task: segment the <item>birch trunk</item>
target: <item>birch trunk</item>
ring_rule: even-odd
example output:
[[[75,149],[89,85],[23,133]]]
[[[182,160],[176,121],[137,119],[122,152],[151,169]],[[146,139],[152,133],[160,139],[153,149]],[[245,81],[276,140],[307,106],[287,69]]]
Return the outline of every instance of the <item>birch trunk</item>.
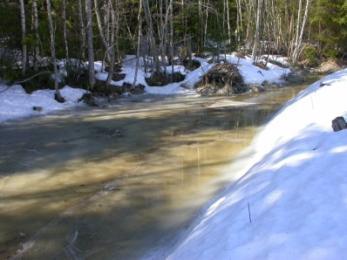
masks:
[[[66,0],[62,0],[62,9],[63,27],[63,36],[64,40],[65,54],[67,61],[69,58],[69,51],[67,35],[67,24],[66,7]]]
[[[90,88],[93,88],[95,84],[94,60],[94,56],[93,31],[92,7],[92,0],[85,0],[86,13],[87,23],[87,35],[88,55],[88,64],[89,78],[89,82]]]
[[[40,44],[39,28],[38,11],[37,0],[33,0],[32,2],[33,16],[33,25],[35,37],[34,56],[34,70],[37,71],[38,71],[38,62],[40,53],[39,42]]]
[[[261,14],[262,4],[263,0],[258,0],[257,12],[256,21],[256,26],[255,37],[252,52],[252,57],[253,61],[255,61],[257,56],[259,40],[260,30],[260,24]]]
[[[79,24],[81,36],[81,56],[84,61],[85,58],[86,40],[86,35],[85,24],[83,15],[83,11],[82,0],[77,0],[78,8],[78,12]]]
[[[22,37],[22,73],[23,75],[26,73],[27,65],[27,53],[26,34],[26,17],[24,0],[19,0],[20,6],[21,27]]]
[[[307,0],[306,3],[304,15],[303,20],[301,26],[300,33],[298,39],[297,45],[295,47],[293,54],[292,62],[295,64],[297,61],[302,50],[302,42],[304,31],[305,28],[308,15],[309,8],[310,6],[311,0]]]
[[[116,17],[115,13],[116,11],[113,6],[112,1],[113,0],[109,0],[109,4],[111,12],[111,16],[110,35],[110,39],[109,46],[107,52],[109,53],[110,57],[110,65],[109,72],[107,80],[107,84],[108,86],[112,84],[111,83],[114,71],[115,57],[115,53],[114,48],[115,44],[115,40],[116,20],[115,16]]]
[[[54,74],[54,85],[56,96],[57,101],[63,100],[60,94],[58,84],[58,72],[56,59],[55,44],[55,37],[53,24],[52,11],[51,6],[51,2],[50,0],[46,0],[47,8],[48,21],[50,38],[50,46],[51,58],[51,62],[53,66]]]
[[[141,46],[142,28],[142,0],[139,0],[139,4],[138,19],[138,27],[137,44],[137,56],[135,72],[133,86],[135,86],[137,81],[138,72],[140,60],[140,50]]]

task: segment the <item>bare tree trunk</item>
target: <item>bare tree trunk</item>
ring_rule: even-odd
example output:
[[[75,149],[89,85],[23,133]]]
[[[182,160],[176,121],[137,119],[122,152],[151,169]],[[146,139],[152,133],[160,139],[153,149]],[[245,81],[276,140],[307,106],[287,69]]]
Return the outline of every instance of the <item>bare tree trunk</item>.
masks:
[[[170,34],[170,47],[171,65],[171,74],[172,80],[173,82],[174,70],[174,36],[173,13],[173,2],[174,1],[170,0]]]
[[[133,85],[134,86],[136,85],[138,73],[140,57],[141,40],[142,32],[142,0],[139,0],[139,4],[138,19],[138,27],[137,44],[137,56],[135,72],[134,80]]]
[[[79,23],[81,35],[81,56],[84,61],[85,58],[86,40],[86,32],[84,24],[83,11],[82,0],[77,0],[78,6],[78,11]]]
[[[207,32],[208,26],[209,10],[209,0],[207,0],[207,6],[205,8],[205,21],[203,33],[203,48],[206,44],[207,40]]]
[[[295,39],[295,44],[294,49],[295,47],[298,43],[299,39],[299,34],[301,21],[302,9],[302,0],[299,0],[299,4],[297,18],[296,32]]]
[[[39,28],[38,11],[37,0],[33,0],[32,2],[33,16],[33,26],[35,35],[35,39],[34,56],[34,70],[37,71],[38,71],[38,64],[40,48],[39,47],[40,39],[39,32]]]
[[[69,50],[67,36],[67,25],[66,8],[66,0],[62,0],[62,9],[63,27],[63,33],[64,43],[65,51],[65,55],[68,61],[69,57]]]
[[[94,7],[97,20],[97,22],[99,34],[103,44],[106,51],[106,56],[109,63],[111,59],[110,54],[108,50],[109,48],[109,44],[106,39],[106,35],[105,37],[103,26],[101,20],[98,4],[98,0],[94,0]],[[109,22],[108,20],[107,22]]]
[[[306,0],[305,12],[304,15],[303,20],[301,25],[300,34],[298,38],[298,41],[295,47],[293,54],[292,62],[295,64],[297,61],[302,50],[302,42],[304,31],[306,24],[309,9],[311,0]]]
[[[255,37],[252,52],[252,58],[255,62],[257,56],[259,40],[260,30],[260,24],[261,14],[262,4],[263,0],[258,0],[257,12],[256,21],[256,26]]]
[[[50,38],[50,45],[51,57],[51,61],[53,66],[54,74],[54,86],[56,94],[56,100],[62,102],[64,102],[62,97],[61,96],[59,91],[58,80],[58,72],[56,59],[55,44],[55,36],[53,24],[52,13],[51,6],[51,2],[50,0],[46,0],[47,8],[48,21]]]
[[[156,72],[160,72],[160,65],[158,57],[158,53],[154,37],[153,25],[151,12],[150,9],[148,0],[144,0],[144,8],[145,18],[148,25],[148,36],[151,50],[154,61],[154,69]]]
[[[226,0],[226,15],[227,25],[228,39],[230,46],[231,44],[231,30],[230,19],[230,15],[229,0]]]
[[[114,71],[115,57],[115,53],[114,49],[115,43],[115,35],[116,25],[115,10],[112,3],[112,0],[109,0],[111,13],[111,20],[110,33],[110,37],[109,50],[106,50],[109,52],[110,56],[110,65],[109,72],[107,80],[107,84],[108,86],[111,85],[113,75]]]
[[[26,17],[24,0],[19,0],[20,4],[20,12],[21,22],[22,40],[22,72],[23,76],[26,72],[27,66],[27,53],[26,34]]]
[[[202,12],[202,0],[198,0],[198,53],[201,53],[203,48],[203,30],[202,23],[203,25]]]
[[[92,10],[92,0],[85,0],[86,13],[87,21],[87,34],[88,54],[88,64],[89,78],[89,82],[90,88],[93,88],[95,84],[95,80],[94,63],[94,54],[93,35],[93,29]]]
[[[241,43],[241,38],[242,22],[242,13],[241,4],[241,0],[236,0],[237,9],[237,13],[236,36],[237,45],[238,49]]]

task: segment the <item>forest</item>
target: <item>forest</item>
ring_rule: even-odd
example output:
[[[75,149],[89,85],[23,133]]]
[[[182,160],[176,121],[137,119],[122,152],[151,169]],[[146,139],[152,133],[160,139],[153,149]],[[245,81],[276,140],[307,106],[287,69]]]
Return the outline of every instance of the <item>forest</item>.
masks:
[[[141,57],[147,70],[151,72],[155,82],[157,78],[175,82],[175,75],[169,77],[166,69],[175,64],[183,64],[189,67],[194,66],[191,55],[202,56],[209,54],[219,58],[221,54],[237,52],[241,55],[250,55],[255,63],[262,54],[288,56],[292,64],[302,66],[317,66],[323,59],[346,59],[347,43],[347,2],[343,0],[330,1],[326,0],[179,0],[48,0],[3,0],[0,4],[0,78],[10,81],[35,77],[39,72],[41,77],[40,84],[45,83],[52,86],[48,78],[41,75],[49,72],[58,75],[58,63],[63,59],[67,61],[67,73],[64,83],[92,89],[96,83],[93,66],[94,61],[102,59],[109,74],[105,85],[110,85],[112,78],[121,65],[124,55],[131,54],[136,55],[138,68]],[[55,88],[58,90],[59,76],[55,76]],[[81,65],[81,63],[88,60],[89,68]],[[137,82],[135,73],[134,84]]]

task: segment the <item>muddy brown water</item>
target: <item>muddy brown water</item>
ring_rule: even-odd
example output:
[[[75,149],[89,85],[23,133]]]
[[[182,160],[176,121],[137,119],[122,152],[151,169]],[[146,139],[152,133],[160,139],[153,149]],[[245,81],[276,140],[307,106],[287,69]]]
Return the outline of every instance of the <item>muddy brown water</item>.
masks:
[[[273,90],[265,93],[226,98],[175,97],[171,98],[161,98],[148,96],[125,100],[106,109],[63,112],[55,115],[28,119],[1,125],[0,132],[0,259],[16,258],[21,259],[139,259],[154,248],[173,243],[175,236],[187,227],[200,208],[228,183],[224,168],[231,164],[238,153],[249,145],[255,133],[284,102],[297,94],[305,85]]]

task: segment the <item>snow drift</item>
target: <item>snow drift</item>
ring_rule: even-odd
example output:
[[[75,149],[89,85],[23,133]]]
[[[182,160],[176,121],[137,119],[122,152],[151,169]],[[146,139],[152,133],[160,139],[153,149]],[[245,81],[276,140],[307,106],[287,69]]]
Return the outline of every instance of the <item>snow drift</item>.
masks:
[[[146,93],[166,95],[175,94],[196,94],[196,92],[192,90],[195,84],[199,82],[202,76],[206,74],[216,63],[209,63],[207,58],[194,57],[194,59],[200,62],[201,66],[198,68],[192,71],[185,69],[184,66],[174,66],[174,71],[184,74],[186,77],[184,81],[175,83],[171,83],[165,86],[155,87],[149,86],[145,80],[150,74],[145,72],[142,66],[139,67],[136,83],[144,85]],[[248,57],[243,58],[239,58],[232,54],[230,55],[224,55],[220,56],[228,62],[237,65],[238,68],[246,84],[261,84],[265,81],[269,83],[283,83],[283,77],[290,73],[290,69],[281,67],[274,64],[268,63],[267,70],[255,66],[252,59]],[[112,83],[115,87],[120,86],[124,83],[128,83],[133,84],[135,75],[136,65],[136,57],[133,55],[127,55],[123,61],[122,71],[125,75],[125,79],[118,81],[112,81]],[[97,71],[96,78],[100,80],[106,80],[109,74],[103,70],[101,62],[95,62],[95,70]],[[166,70],[171,73],[171,65]]]
[[[212,203],[191,230],[170,255],[167,259],[315,259],[343,259],[347,251],[347,224],[346,220],[347,208],[347,130],[332,132],[331,122],[336,116],[347,116],[347,69],[328,76],[313,84],[286,105],[266,126],[258,136],[252,145],[253,156],[250,160],[252,166],[239,171],[241,177]]]
[[[66,86],[60,90],[61,94],[65,98],[66,102],[62,103],[57,102],[54,98],[55,90],[37,90],[30,94],[26,93],[22,86],[18,85],[10,86],[0,85],[0,122],[3,122],[7,120],[20,118],[37,115],[41,115],[49,113],[60,110],[71,108],[79,105],[78,101],[81,97],[86,91],[82,89],[73,88]],[[43,109],[40,111],[34,111],[32,107],[39,107]]]

